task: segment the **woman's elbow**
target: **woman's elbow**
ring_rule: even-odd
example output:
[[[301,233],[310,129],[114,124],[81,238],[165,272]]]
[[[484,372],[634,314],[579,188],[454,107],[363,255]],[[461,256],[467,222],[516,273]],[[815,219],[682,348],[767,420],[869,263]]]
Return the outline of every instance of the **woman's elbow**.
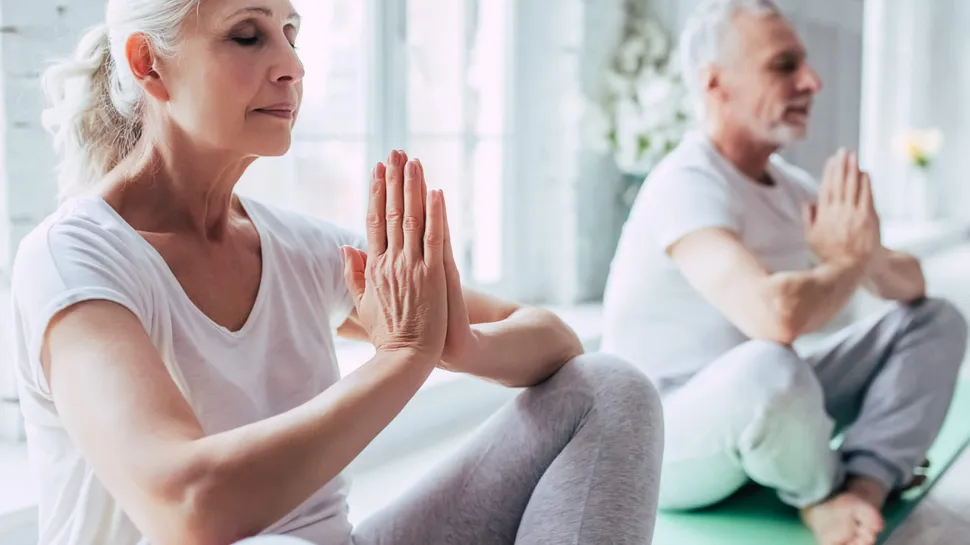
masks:
[[[152,538],[151,543],[161,545],[174,544],[183,545],[213,545],[229,544],[258,534],[262,529],[247,524],[243,517],[233,516],[237,509],[228,500],[232,497],[227,488],[227,482],[223,472],[213,468],[210,464],[196,462],[155,480],[152,487],[153,506],[149,515],[145,517],[147,528],[142,531]]]

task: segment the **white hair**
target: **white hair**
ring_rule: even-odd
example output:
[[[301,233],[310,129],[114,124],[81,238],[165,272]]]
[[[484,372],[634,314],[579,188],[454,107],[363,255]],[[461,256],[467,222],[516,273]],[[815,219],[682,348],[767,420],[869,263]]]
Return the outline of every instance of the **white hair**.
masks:
[[[781,14],[780,10],[773,0],[705,0],[690,16],[681,35],[679,45],[680,65],[686,87],[699,119],[703,119],[705,114],[704,91],[701,80],[701,71],[720,59],[725,38],[735,16],[741,13],[768,14]]]
[[[133,34],[145,34],[154,53],[160,56],[174,56],[181,30],[182,23],[202,0],[107,0],[106,22],[92,29],[82,37],[72,57],[51,66],[43,73],[42,83],[49,105],[43,113],[43,126],[53,135],[54,145],[61,159],[58,169],[59,198],[64,199],[79,194],[102,178],[131,152],[143,133],[143,92],[129,69],[126,54],[126,43]]]

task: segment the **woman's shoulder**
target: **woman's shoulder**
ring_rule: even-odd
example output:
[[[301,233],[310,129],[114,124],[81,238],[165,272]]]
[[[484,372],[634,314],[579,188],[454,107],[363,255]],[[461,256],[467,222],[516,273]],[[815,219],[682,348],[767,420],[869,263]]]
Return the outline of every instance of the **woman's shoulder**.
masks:
[[[109,205],[98,197],[79,197],[63,203],[25,236],[19,244],[15,262],[38,259],[39,255],[52,254],[56,256],[67,255],[80,250],[92,259],[106,258],[130,260],[141,254],[133,235],[137,235]]]
[[[64,203],[29,233],[20,243],[14,261],[11,283],[14,314],[26,352],[22,354],[24,361],[37,362],[41,340],[52,317],[69,306],[88,300],[109,300],[128,308],[146,324],[150,322],[153,295],[151,265],[145,251],[146,242],[138,240],[139,235],[99,197],[80,197]]]
[[[24,294],[82,291],[86,289],[118,289],[142,283],[146,276],[144,268],[151,264],[137,235],[112,208],[99,197],[80,197],[65,202],[26,235],[19,244],[13,263],[11,284],[14,292]]]

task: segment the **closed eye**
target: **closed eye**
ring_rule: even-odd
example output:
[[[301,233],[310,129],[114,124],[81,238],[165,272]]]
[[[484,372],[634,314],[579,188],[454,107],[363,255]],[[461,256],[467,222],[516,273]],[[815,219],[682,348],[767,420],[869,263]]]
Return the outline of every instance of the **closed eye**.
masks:
[[[259,41],[259,36],[253,36],[251,37],[240,37],[232,38],[235,42],[243,46],[248,46],[246,47],[257,45]]]

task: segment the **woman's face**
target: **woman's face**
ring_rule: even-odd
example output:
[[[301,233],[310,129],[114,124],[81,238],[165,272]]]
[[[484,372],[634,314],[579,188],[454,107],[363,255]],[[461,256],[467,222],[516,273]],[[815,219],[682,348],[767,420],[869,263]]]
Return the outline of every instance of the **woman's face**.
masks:
[[[156,68],[169,99],[162,106],[175,125],[194,141],[216,150],[235,152],[245,156],[280,156],[290,148],[292,131],[302,99],[304,69],[295,49],[300,20],[289,0],[201,0],[199,6],[185,23],[175,58],[158,58]]]

